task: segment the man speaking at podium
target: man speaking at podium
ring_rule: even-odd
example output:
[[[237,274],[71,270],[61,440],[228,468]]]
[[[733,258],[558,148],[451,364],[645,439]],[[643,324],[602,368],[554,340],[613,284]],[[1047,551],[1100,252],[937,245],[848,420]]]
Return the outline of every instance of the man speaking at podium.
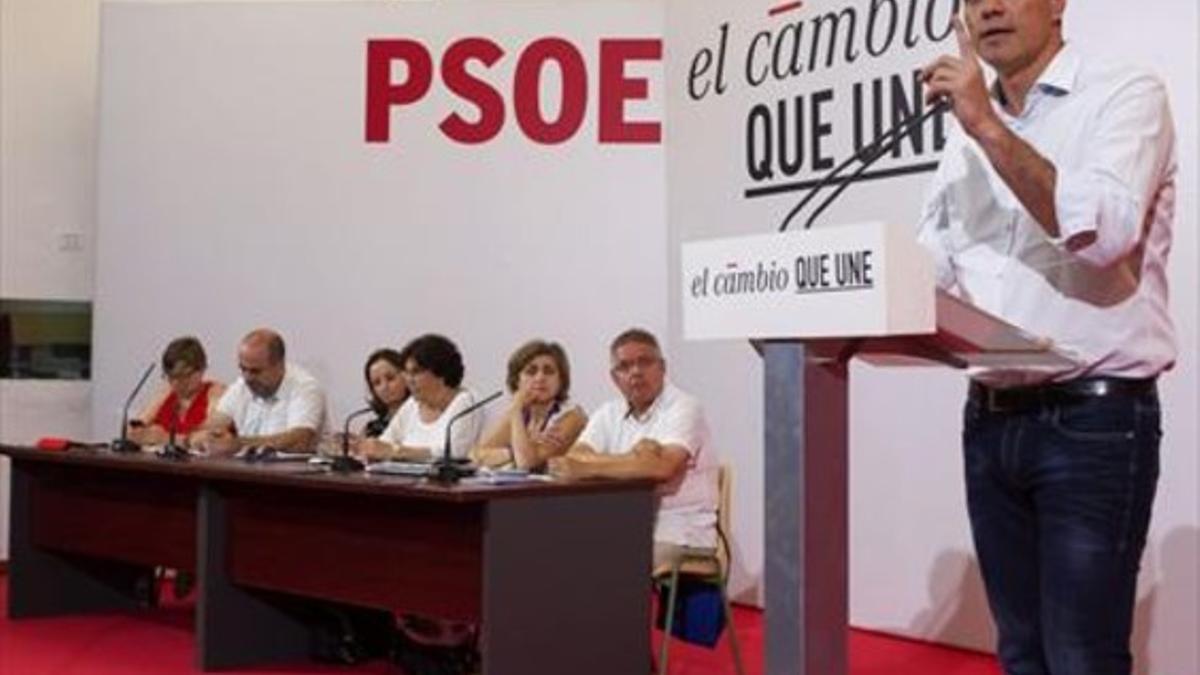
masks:
[[[1160,415],[1155,380],[1175,358],[1174,330],[1168,314],[1166,264],[1175,204],[1175,138],[1162,82],[1140,70],[1086,59],[1062,38],[1062,16],[1067,0],[964,0],[963,24],[955,20],[958,54],[941,56],[922,71],[928,98],[949,101],[956,121],[922,215],[918,238],[935,253],[940,287],[953,289],[978,306],[1042,337],[1078,360],[1078,366],[1060,372],[997,370],[974,373],[965,410],[963,437],[968,510],[977,552],[998,632],[998,656],[1008,675],[1126,675],[1131,672],[1130,636],[1138,568],[1147,533],[1159,467]],[[981,61],[995,69],[995,82],[986,85]]]

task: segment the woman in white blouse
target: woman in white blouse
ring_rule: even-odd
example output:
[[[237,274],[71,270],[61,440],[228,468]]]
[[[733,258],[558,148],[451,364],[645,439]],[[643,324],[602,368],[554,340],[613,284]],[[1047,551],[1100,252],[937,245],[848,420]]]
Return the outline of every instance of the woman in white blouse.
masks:
[[[428,461],[442,454],[446,439],[447,425],[456,414],[475,403],[475,394],[461,386],[464,370],[462,357],[454,343],[441,335],[427,334],[413,340],[401,350],[404,377],[410,396],[395,413],[387,427],[378,438],[358,440],[356,450],[359,455],[372,460]],[[450,440],[451,456],[465,457],[478,438],[482,422],[482,412],[476,411],[456,421],[451,429]]]
[[[565,351],[557,343],[533,340],[519,347],[508,360],[507,387],[512,394],[510,406],[485,435],[479,446],[470,453],[477,464],[490,467],[514,467],[530,470],[541,470],[550,458],[560,455],[570,448],[586,424],[587,416],[579,406],[569,401],[570,369]]]

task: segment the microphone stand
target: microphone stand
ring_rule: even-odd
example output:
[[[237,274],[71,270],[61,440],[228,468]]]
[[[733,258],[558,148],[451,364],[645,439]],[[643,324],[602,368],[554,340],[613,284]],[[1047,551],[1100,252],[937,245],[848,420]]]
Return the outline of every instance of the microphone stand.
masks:
[[[124,453],[137,452],[141,450],[141,445],[128,439],[127,435],[128,423],[128,413],[133,401],[155,368],[155,363],[151,362],[130,394],[125,403],[122,413],[120,436],[109,444],[111,452]]]
[[[363,462],[349,455],[349,434],[350,422],[354,419],[375,410],[369,406],[352,412],[344,421],[343,433],[341,441],[341,455],[334,458],[330,466],[332,471],[340,473],[350,473],[364,470],[365,466]]]
[[[455,458],[451,456],[451,436],[453,425],[461,418],[483,407],[501,396],[503,391],[497,391],[491,395],[471,405],[454,415],[447,424],[442,457],[432,463],[430,481],[446,485],[452,485],[457,483],[463,478],[474,474],[475,470],[468,458]]]

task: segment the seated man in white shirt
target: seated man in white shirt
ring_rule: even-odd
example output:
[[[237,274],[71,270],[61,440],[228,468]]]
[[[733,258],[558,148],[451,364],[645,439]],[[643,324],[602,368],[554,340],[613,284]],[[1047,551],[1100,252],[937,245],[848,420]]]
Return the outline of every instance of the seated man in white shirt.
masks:
[[[246,448],[265,447],[289,451],[309,451],[314,448],[325,421],[325,396],[317,380],[300,367],[286,364],[284,341],[278,333],[269,329],[257,329],[246,335],[239,344],[238,359],[241,376],[222,396],[208,422],[200,446],[212,455],[226,456]]]
[[[716,544],[716,510],[718,498],[716,464],[709,447],[709,432],[702,407],[696,399],[666,381],[666,365],[655,337],[645,330],[633,328],[618,335],[610,347],[612,381],[623,395],[597,408],[575,445],[563,456],[549,460],[549,470],[554,476],[575,479],[597,477],[652,478],[660,482],[661,500],[654,533],[654,563],[656,568],[677,558],[683,547],[714,548]]]

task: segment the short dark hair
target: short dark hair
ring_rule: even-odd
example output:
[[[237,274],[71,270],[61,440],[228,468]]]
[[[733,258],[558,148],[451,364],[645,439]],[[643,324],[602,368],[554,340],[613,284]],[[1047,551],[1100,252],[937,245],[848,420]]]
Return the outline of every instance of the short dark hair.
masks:
[[[661,353],[661,349],[657,339],[653,334],[646,330],[638,327],[633,327],[624,331],[614,338],[610,346],[610,355],[615,353],[620,347],[628,343],[638,343],[650,346]]]
[[[369,406],[379,415],[386,415],[388,407],[375,393],[372,386],[370,375],[370,368],[378,361],[386,361],[398,370],[402,372],[404,368],[404,359],[401,353],[391,348],[380,348],[371,353],[364,364],[364,378],[367,389]]]
[[[267,342],[268,352],[272,363],[280,363],[284,361],[285,357],[285,345],[282,337],[277,333],[272,333],[269,337]]]
[[[161,358],[163,373],[169,375],[181,364],[186,365],[197,371],[204,371],[208,365],[205,351],[198,338],[191,336],[184,336],[172,340],[165,349]]]
[[[534,359],[540,356],[549,356],[554,362],[559,372],[561,387],[555,398],[559,402],[567,401],[570,384],[570,368],[568,359],[564,349],[558,343],[535,339],[523,344],[510,356],[507,366],[507,387],[510,392],[516,392],[519,382],[520,374],[527,365]]]
[[[269,361],[272,365],[282,363],[285,358],[285,344],[281,335],[277,332],[268,328],[258,328],[247,334],[242,340],[242,344],[265,342],[267,349]]]
[[[461,354],[455,344],[446,337],[436,334],[425,334],[409,342],[401,351],[402,360],[405,364],[411,359],[418,367],[428,370],[441,379],[449,387],[456,388],[461,384],[465,369]]]

